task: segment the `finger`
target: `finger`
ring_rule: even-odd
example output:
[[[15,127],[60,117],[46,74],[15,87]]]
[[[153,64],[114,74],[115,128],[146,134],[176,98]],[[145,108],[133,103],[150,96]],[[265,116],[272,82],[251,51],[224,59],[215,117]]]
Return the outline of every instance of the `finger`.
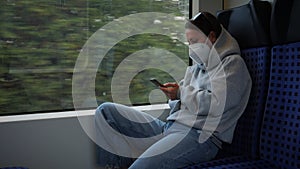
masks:
[[[160,91],[161,90],[165,93],[169,93],[169,89],[166,87],[160,87]]]
[[[178,86],[177,83],[172,82],[174,83],[169,82],[167,83],[165,83],[164,86],[169,87],[177,87]]]

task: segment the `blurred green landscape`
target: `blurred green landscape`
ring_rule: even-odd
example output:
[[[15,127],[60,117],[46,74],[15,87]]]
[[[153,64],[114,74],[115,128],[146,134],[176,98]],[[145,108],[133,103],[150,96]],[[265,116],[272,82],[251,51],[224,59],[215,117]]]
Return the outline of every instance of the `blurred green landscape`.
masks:
[[[182,7],[188,10],[188,1],[168,0],[77,0],[70,1],[64,0],[42,0],[38,1],[32,0],[21,1],[15,0],[2,0],[0,3],[0,62],[0,115],[68,110],[74,110],[72,94],[72,84],[73,70],[78,56],[89,37],[99,29],[108,23],[113,21],[118,18],[128,15],[143,12],[158,12],[169,13],[178,16],[184,16]],[[178,56],[188,65],[188,59],[186,46],[175,38],[156,34],[143,34],[131,36],[123,40],[111,48],[99,66],[95,82],[95,89],[96,97],[99,103],[106,101],[113,101],[111,94],[111,82],[115,70],[122,61],[128,56],[140,50],[152,48],[162,48]],[[154,68],[141,71],[132,80],[130,84],[130,99],[133,105],[145,104],[149,103],[149,93],[157,88],[149,81],[149,77],[155,77],[163,82],[175,81],[168,73]],[[129,63],[128,69],[135,69]],[[89,98],[81,102],[88,102]]]

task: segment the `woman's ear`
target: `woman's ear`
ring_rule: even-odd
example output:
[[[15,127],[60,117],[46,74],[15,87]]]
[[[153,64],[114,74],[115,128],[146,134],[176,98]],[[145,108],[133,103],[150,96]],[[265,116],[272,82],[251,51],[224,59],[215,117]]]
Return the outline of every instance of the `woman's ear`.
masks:
[[[217,41],[216,34],[214,31],[211,31],[208,36],[208,37],[212,44],[215,43],[216,39]]]

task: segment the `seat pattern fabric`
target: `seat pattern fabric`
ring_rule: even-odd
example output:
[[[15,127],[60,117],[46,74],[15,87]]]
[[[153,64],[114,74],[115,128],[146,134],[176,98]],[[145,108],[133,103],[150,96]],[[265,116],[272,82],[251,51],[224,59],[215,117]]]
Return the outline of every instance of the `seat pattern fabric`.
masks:
[[[300,42],[297,43],[289,44],[288,45],[276,46],[272,48],[272,56],[270,82],[268,97],[261,135],[261,143],[260,147],[261,153],[261,158],[269,160],[284,169],[300,169]]]
[[[252,81],[252,87],[250,97],[246,108],[243,114],[239,120],[236,127],[232,144],[228,145],[224,144],[222,152],[225,157],[230,154],[239,155],[245,155],[254,158],[259,156],[258,150],[259,144],[259,137],[261,124],[268,90],[269,69],[270,61],[270,51],[269,47],[263,47],[259,48],[254,48],[250,49],[242,50],[242,56],[248,68]]]
[[[235,155],[245,155],[251,157],[255,157],[259,156],[258,148],[259,150],[259,137],[261,124],[266,100],[268,86],[270,59],[270,49],[269,45],[271,45],[269,30],[269,25],[271,16],[271,3],[253,0],[246,4],[238,7],[220,11],[217,13],[217,17],[220,22],[237,40],[241,48],[241,55],[245,61],[252,79],[252,88],[248,104],[245,111],[239,120],[236,127],[232,144],[224,144],[222,149],[218,155],[217,159]]]

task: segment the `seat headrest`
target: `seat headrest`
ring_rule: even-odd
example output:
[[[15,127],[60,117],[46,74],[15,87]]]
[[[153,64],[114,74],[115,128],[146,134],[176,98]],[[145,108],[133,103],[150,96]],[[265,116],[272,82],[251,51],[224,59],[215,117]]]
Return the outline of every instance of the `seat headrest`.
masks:
[[[261,1],[253,0],[248,3],[244,5],[237,7],[225,10],[219,11],[217,13],[217,17],[218,19],[225,29],[227,29],[231,34],[239,43],[241,49],[242,49],[267,46],[271,45],[269,29],[270,24],[271,10],[272,9],[271,4],[267,1]]]
[[[300,24],[299,20],[300,14],[300,1],[298,0],[275,0],[273,3],[272,13],[270,26],[271,37],[273,45],[284,44],[296,42],[300,42]]]

